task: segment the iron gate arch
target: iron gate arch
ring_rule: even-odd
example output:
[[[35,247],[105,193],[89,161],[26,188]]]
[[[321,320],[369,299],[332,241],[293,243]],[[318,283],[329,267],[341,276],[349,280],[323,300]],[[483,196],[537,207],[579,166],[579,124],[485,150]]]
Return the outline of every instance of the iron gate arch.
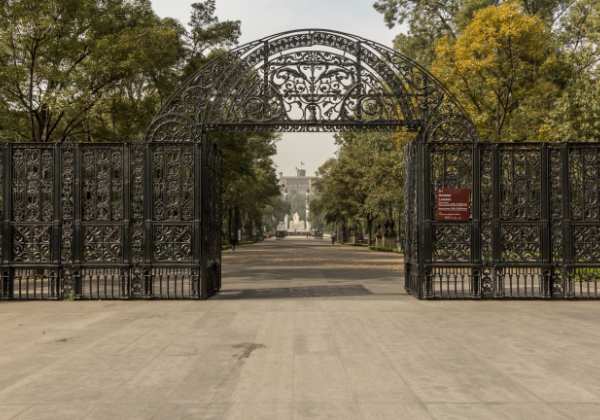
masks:
[[[206,298],[219,290],[221,283],[221,160],[217,137],[232,132],[286,131],[411,130],[417,137],[406,149],[405,208],[406,213],[405,276],[407,290],[420,298],[485,297],[521,297],[502,285],[535,277],[535,293],[526,293],[524,297],[597,297],[597,282],[575,282],[579,278],[600,269],[600,257],[587,236],[600,241],[598,174],[598,145],[501,145],[480,142],[468,114],[435,77],[404,55],[375,42],[353,35],[329,30],[313,29],[281,33],[252,42],[214,57],[174,93],[150,125],[144,143],[84,144],[4,144],[1,149],[1,278],[0,299],[55,299],[69,296],[92,299],[137,298]],[[441,221],[434,218],[436,191],[441,188],[470,187],[472,214],[468,221]],[[507,195],[519,200],[519,191],[509,192],[504,174],[520,189],[524,183],[535,196],[514,207],[516,214],[502,214]],[[502,257],[510,231],[517,240],[512,260]],[[537,258],[526,259],[533,252]]]
[[[478,137],[474,125],[462,107],[433,75],[405,55],[380,44],[355,35],[329,30],[309,29],[280,33],[241,46],[212,60],[182,85],[167,102],[151,124],[146,139],[149,143],[185,140],[210,145],[215,142],[214,133],[274,131],[300,132],[366,130],[392,131],[402,129],[416,133],[416,143],[478,142]],[[423,262],[419,260],[419,232],[411,227],[422,226],[422,214],[407,206],[407,211],[415,220],[407,223],[407,234],[405,274],[407,278],[422,269]],[[425,179],[417,172],[414,186],[423,190]],[[426,160],[425,153],[420,153],[418,159]],[[413,206],[419,204],[414,194]]]
[[[437,79],[424,68],[406,56],[381,44],[351,34],[323,29],[308,29],[280,33],[241,46],[212,59],[182,85],[165,104],[150,126],[146,139],[150,142],[165,141],[198,141],[210,131],[331,131],[354,130],[393,130],[402,127],[419,132],[422,140],[439,142],[458,141],[477,141],[477,133],[466,112]]]

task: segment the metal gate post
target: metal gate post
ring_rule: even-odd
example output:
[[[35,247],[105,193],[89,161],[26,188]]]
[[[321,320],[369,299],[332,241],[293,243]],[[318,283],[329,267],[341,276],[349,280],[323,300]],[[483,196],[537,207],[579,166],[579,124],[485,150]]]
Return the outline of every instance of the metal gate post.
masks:
[[[473,297],[480,296],[480,285],[482,269],[481,236],[481,195],[480,191],[481,187],[481,147],[479,143],[474,143],[472,150],[472,210],[471,233],[471,261],[473,265],[472,272],[472,291]]]
[[[82,261],[83,238],[82,227],[82,190],[83,186],[82,177],[82,153],[80,144],[75,144],[73,153],[74,159],[73,203],[74,209],[72,248],[72,258],[73,262],[71,276],[72,276],[73,286],[75,296],[81,295],[82,291],[81,265]]]
[[[60,299],[64,298],[64,290],[62,284],[63,277],[62,270],[61,241],[62,242],[62,182],[62,149],[60,144],[54,144],[53,149],[53,194],[52,198],[53,208],[53,214],[51,230],[51,260],[56,271],[54,274],[56,291],[56,297]]]
[[[153,149],[151,144],[145,144],[144,161],[144,198],[143,202],[144,206],[144,260],[142,297],[152,297],[153,293],[152,283],[153,267],[153,204],[153,180],[152,155]]]
[[[2,229],[2,260],[4,267],[2,275],[4,282],[3,296],[10,299],[14,298],[14,268],[12,267],[14,255],[13,242],[12,207],[13,196],[12,191],[12,144],[5,144],[3,148],[3,204],[3,209],[4,215]]]
[[[411,199],[411,191],[413,187],[414,166],[413,153],[413,143],[411,142],[404,147],[405,160],[404,199],[404,219],[405,241],[403,245],[404,261],[404,286],[405,290],[412,294],[414,292],[411,288],[411,260],[413,256],[411,246],[411,227],[414,221],[410,220],[411,214],[411,208],[414,203]]]
[[[543,273],[543,298],[552,298],[554,287],[553,282],[552,249],[551,209],[550,194],[551,187],[550,162],[550,151],[547,144],[543,144],[541,148],[541,218],[540,223],[541,231],[541,250],[542,262],[544,266]]]
[[[494,144],[492,151],[492,199],[493,203],[492,210],[492,260],[493,291],[494,295],[504,290],[499,281],[500,275],[499,271],[501,270],[499,266],[501,262],[503,253],[502,246],[500,214],[501,184],[501,174],[500,149],[498,144]]]
[[[218,149],[217,160],[218,164],[216,173],[218,185],[217,190],[218,215],[217,219],[218,225],[216,229],[216,232],[218,236],[217,244],[218,260],[218,270],[217,274],[218,278],[217,283],[217,290],[220,291],[222,286],[222,235],[223,213],[223,157],[220,149]]]
[[[569,170],[570,164],[570,152],[569,145],[566,143],[562,145],[560,154],[561,158],[561,177],[562,195],[563,199],[562,204],[562,238],[563,242],[562,246],[563,276],[565,282],[565,287],[563,287],[563,297],[568,297],[571,295],[573,286],[571,277],[574,251],[574,245],[572,227],[571,191]]]
[[[417,170],[417,215],[418,237],[418,284],[419,290],[418,297],[421,299],[430,297],[431,293],[431,280],[429,271],[425,265],[432,263],[432,244],[431,195],[430,191],[431,187],[430,168],[431,152],[429,146],[426,142],[426,136],[422,134],[416,144]]]
[[[210,275],[208,266],[209,236],[210,229],[209,222],[209,204],[210,197],[208,193],[208,184],[210,176],[208,165],[208,158],[210,138],[208,132],[203,132],[200,140],[199,179],[199,188],[201,205],[200,206],[200,266],[201,288],[201,299],[207,299],[210,295],[209,285]]]
[[[121,268],[120,276],[121,280],[120,284],[121,294],[130,297],[132,289],[131,285],[132,273],[132,261],[131,240],[132,240],[131,227],[131,143],[125,143],[122,148],[123,154],[122,162],[123,166],[123,221],[121,237],[121,242],[123,253],[122,258],[126,268]]]
[[[203,213],[202,209],[203,204],[202,183],[202,138],[200,142],[194,142],[193,148],[194,170],[194,210],[193,233],[193,274],[196,278],[196,291],[198,298],[206,299],[206,281],[202,265],[203,246],[202,233]]]

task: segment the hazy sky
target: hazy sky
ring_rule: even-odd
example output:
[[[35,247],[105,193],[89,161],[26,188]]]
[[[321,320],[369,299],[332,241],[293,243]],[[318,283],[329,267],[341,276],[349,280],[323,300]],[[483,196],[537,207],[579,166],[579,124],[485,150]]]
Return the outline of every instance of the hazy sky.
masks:
[[[333,29],[355,34],[391,46],[392,41],[397,33],[397,29],[389,30],[384,23],[383,17],[372,8],[373,0],[217,0],[217,14],[221,20],[242,20],[242,43],[287,30],[313,28]],[[287,175],[292,175],[300,162],[304,162],[309,173],[313,173],[323,162],[334,155],[336,148],[331,134],[284,134],[278,148],[278,153],[275,159],[279,169]],[[189,22],[191,0],[153,0],[154,7],[158,15],[174,17],[184,23]]]

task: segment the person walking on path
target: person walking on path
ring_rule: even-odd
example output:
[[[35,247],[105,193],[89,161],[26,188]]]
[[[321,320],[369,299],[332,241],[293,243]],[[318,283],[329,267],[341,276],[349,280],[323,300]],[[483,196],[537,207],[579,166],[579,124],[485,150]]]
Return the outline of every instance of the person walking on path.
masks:
[[[335,245],[335,244],[337,237],[336,233],[332,233],[331,236],[331,242],[332,246]]]
[[[241,237],[241,230],[238,230],[238,231],[234,233],[230,239],[231,246],[231,250],[234,251],[239,244]]]

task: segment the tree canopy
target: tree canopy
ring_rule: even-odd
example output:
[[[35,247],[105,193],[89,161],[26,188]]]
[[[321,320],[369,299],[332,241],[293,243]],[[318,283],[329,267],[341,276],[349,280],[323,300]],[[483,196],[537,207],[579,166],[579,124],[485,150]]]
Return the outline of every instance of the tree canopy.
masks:
[[[377,0],[374,5],[390,27],[400,26],[403,30],[395,42],[395,47],[430,68],[450,89],[470,113],[484,139],[503,141],[542,140],[590,140],[600,138],[597,121],[598,110],[600,47],[600,2],[593,0],[441,0]]]
[[[446,85],[468,112],[484,140],[501,141],[516,141],[599,140],[600,133],[600,2],[595,0],[375,0],[374,6],[389,27],[399,29],[394,47],[426,67]],[[321,166],[321,197],[313,203],[313,213],[323,217],[327,222],[345,226],[359,225],[370,232],[373,221],[376,226],[384,225],[384,234],[390,234],[390,227],[397,214],[402,212],[403,142],[407,135],[355,134],[345,133],[338,137],[339,155]]]
[[[135,141],[142,140],[153,117],[183,79],[196,72],[213,54],[237,44],[241,31],[240,21],[220,21],[216,14],[215,0],[203,0],[192,4],[190,20],[186,26],[171,18],[160,18],[153,10],[150,0],[0,0],[0,139],[8,141],[63,142]],[[272,158],[276,151],[275,144],[277,137],[272,135],[239,134],[234,136],[224,136],[219,141],[224,158],[224,187],[226,210],[233,208],[242,215],[242,223],[261,220],[263,211],[277,211],[279,190]]]

